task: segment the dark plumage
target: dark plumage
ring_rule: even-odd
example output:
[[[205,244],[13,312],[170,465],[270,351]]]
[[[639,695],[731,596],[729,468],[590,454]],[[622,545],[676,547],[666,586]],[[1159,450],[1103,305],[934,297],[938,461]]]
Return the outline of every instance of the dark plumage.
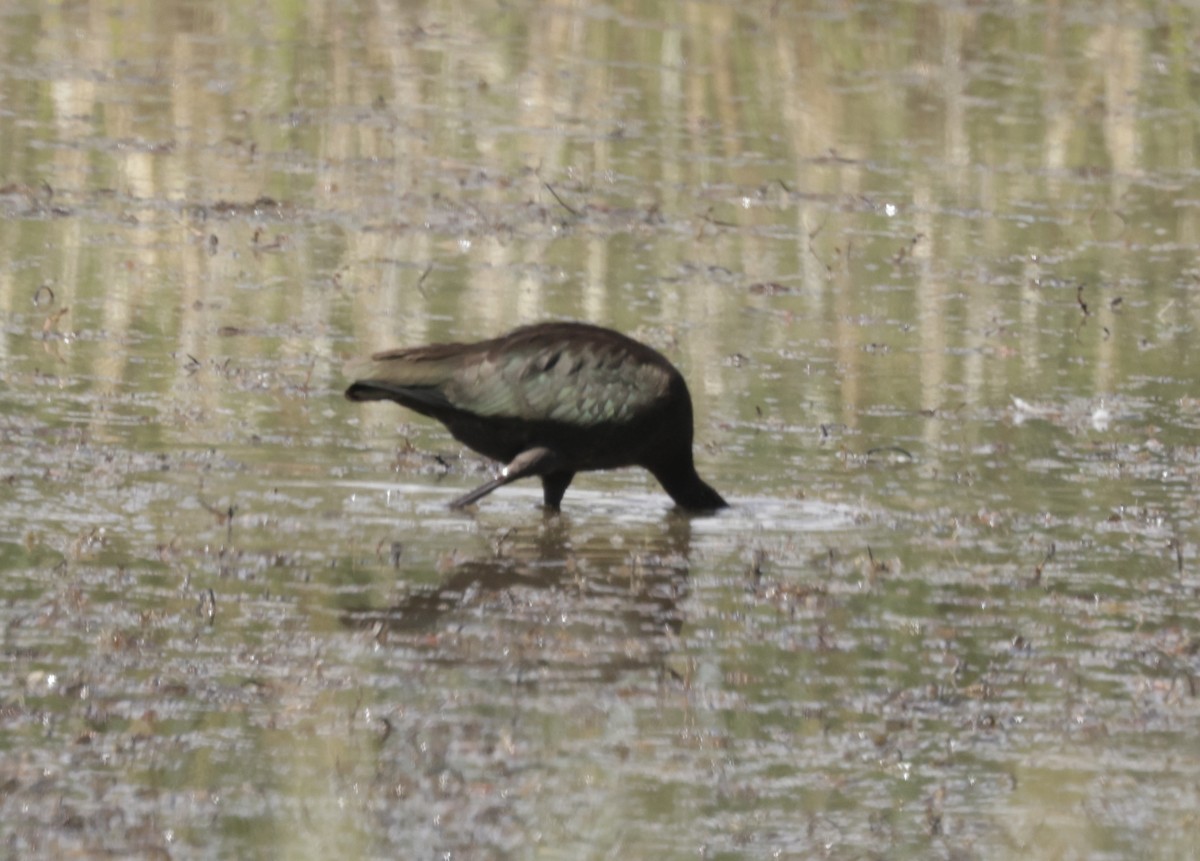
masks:
[[[545,507],[556,510],[576,472],[638,465],[649,470],[678,505],[688,510],[715,510],[728,503],[696,474],[692,456],[693,416],[690,395],[681,373],[658,351],[612,330],[582,323],[544,323],[519,328],[503,336],[472,344],[437,344],[374,354],[363,376],[345,391],[350,401],[391,400],[443,423],[455,438],[478,453],[506,464],[495,479],[452,502],[452,507],[467,506],[508,482],[535,475],[542,479]]]

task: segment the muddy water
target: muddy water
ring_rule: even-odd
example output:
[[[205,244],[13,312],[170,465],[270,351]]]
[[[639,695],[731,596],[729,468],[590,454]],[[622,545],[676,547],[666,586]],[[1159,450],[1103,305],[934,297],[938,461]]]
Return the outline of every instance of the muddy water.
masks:
[[[12,4],[0,14],[0,553],[0,834],[10,857],[137,857],[804,858],[1187,857],[1200,834],[1197,575],[1197,163],[1190,65],[1197,16],[1179,6],[795,4],[360,4],[316,1],[304,4]],[[685,370],[696,402],[700,471],[736,505],[716,518],[682,517],[647,476],[634,472],[580,477],[557,518],[542,516],[536,486],[506,487],[466,514],[445,507],[490,469],[431,423],[387,405],[351,405],[341,398],[343,360],[384,346],[479,337],[540,317],[590,319],[649,341]]]

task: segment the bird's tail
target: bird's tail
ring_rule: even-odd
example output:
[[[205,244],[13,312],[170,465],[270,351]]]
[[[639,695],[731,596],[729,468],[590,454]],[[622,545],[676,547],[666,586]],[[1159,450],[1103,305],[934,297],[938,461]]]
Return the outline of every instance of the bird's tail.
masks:
[[[370,358],[353,360],[344,366],[344,374],[355,381],[346,389],[345,396],[352,401],[395,400],[404,403],[416,400],[435,407],[447,405],[441,389],[451,377],[457,365],[457,355],[437,348],[416,348],[388,351],[374,354]]]

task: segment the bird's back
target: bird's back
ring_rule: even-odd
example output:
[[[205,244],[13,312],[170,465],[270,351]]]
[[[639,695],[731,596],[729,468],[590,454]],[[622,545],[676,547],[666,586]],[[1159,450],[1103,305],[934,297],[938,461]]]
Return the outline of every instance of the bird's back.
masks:
[[[579,323],[546,323],[523,327],[495,339],[469,344],[437,344],[375,354],[365,376],[354,383],[346,395],[354,400],[389,398],[442,421],[454,412],[488,419],[554,423],[580,428],[634,423],[661,404],[679,374],[668,360],[649,347],[611,330]]]
[[[664,357],[647,347],[613,331],[580,324],[546,324],[519,329],[488,344],[478,360],[462,367],[446,389],[449,400],[479,416],[550,422],[579,428],[601,425],[627,425],[636,422],[661,402],[677,372]]]

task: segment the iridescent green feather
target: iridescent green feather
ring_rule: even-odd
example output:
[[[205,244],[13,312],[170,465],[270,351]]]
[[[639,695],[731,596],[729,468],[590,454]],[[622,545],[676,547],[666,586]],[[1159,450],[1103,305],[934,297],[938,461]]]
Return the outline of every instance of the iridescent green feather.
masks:
[[[611,344],[598,345],[587,341],[548,351],[535,339],[501,355],[486,355],[474,363],[468,363],[445,385],[444,394],[453,405],[481,416],[555,421],[578,426],[589,426],[607,422],[621,423],[632,420],[661,397],[668,387],[671,372],[658,364],[647,362]]]

